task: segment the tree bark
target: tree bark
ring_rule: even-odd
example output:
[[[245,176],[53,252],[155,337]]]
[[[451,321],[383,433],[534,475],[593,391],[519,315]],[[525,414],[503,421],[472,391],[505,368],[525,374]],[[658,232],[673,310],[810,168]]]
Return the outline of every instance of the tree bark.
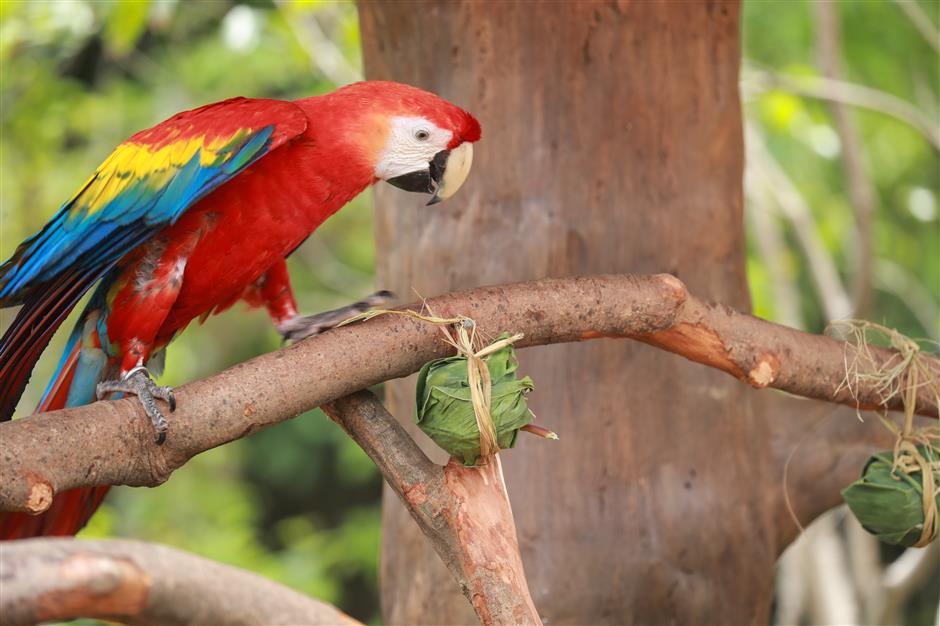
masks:
[[[249,361],[176,390],[176,409],[166,443],[156,446],[151,425],[137,400],[132,398],[52,411],[0,424],[0,510],[40,513],[48,508],[54,495],[70,488],[118,484],[156,486],[196,454],[250,434],[361,389],[415,372],[427,361],[454,354],[437,327],[401,315],[388,315],[360,324],[349,325]],[[546,280],[470,290],[427,300],[422,303],[444,317],[464,315],[474,319],[482,336],[494,336],[504,327],[525,334],[515,345],[521,347],[604,338],[631,337],[728,373],[755,387],[773,387],[800,395],[864,407],[900,408],[900,397],[895,397],[882,407],[876,383],[867,375],[900,357],[895,351],[872,347],[872,362],[858,370],[863,382],[852,392],[840,385],[855,348],[846,343],[780,326],[718,305],[708,305],[690,295],[680,281],[671,275],[649,276],[604,276]],[[917,408],[926,415],[939,416],[933,389],[924,386],[918,393]],[[940,382],[940,359],[928,358],[923,362]]]
[[[38,538],[0,543],[0,624],[11,626],[70,620],[83,617],[113,620],[128,624],[167,625],[208,624],[252,625],[257,624],[354,625],[359,623],[335,608],[257,575],[209,560],[166,546],[126,540],[88,541],[65,538]]]
[[[442,561],[448,568],[483,625],[542,626],[531,599],[522,565],[512,513],[505,487],[498,455],[481,467],[468,468],[453,458],[443,468],[431,462],[396,420],[370,392],[360,392],[324,406],[326,413],[353,438],[379,467],[388,485],[401,500]]]
[[[456,198],[434,210],[395,190],[377,189],[376,234],[381,287],[429,296],[471,286],[546,277],[615,272],[671,272],[695,292],[743,311],[749,308],[742,213],[743,148],[739,94],[739,8],[737,2],[363,2],[359,4],[366,77],[409,82],[440,94],[476,114],[484,127],[472,175]],[[557,445],[524,442],[503,460],[532,597],[546,623],[743,623],[768,621],[774,563],[779,550],[776,501],[780,480],[769,462],[773,437],[766,416],[753,416],[747,388],[641,345],[603,342],[528,350],[521,354],[522,370],[538,382],[530,401],[535,412],[562,435]],[[386,497],[383,511],[382,602],[385,623],[473,623],[473,617],[437,559],[395,498]],[[387,385],[388,406],[404,423],[411,420],[414,384],[411,379]]]

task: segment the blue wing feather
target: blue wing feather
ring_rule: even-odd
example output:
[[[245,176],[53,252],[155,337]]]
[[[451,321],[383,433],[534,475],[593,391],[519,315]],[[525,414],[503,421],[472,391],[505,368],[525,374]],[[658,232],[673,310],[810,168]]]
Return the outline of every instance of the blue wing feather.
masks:
[[[274,145],[275,123],[254,129],[235,129],[227,145],[212,151],[200,146],[184,163],[173,163],[174,154],[168,150],[164,161],[155,163],[147,175],[131,178],[123,171],[107,170],[108,160],[80,191],[58,211],[43,230],[21,244],[12,258],[0,268],[0,306],[10,306],[24,302],[33,290],[53,280],[67,270],[76,269],[83,273],[100,275],[125,255],[160,229],[175,222],[189,207],[245,169],[283,141],[283,137]],[[302,124],[293,121],[291,137],[299,134],[306,126],[305,117]],[[276,103],[294,108],[299,115],[304,115],[292,103]],[[147,145],[130,147],[147,151]],[[237,104],[261,102],[241,100]],[[210,105],[209,109],[217,109],[219,105]]]
[[[164,227],[175,222],[189,207],[272,150],[306,131],[307,119],[300,107],[288,102],[239,98],[181,113],[149,130],[139,133],[117,148],[71,200],[64,205],[41,231],[22,243],[11,258],[0,267],[0,308],[23,305],[0,339],[0,421],[10,419],[35,364],[57,328],[86,291],[114,268],[120,259]],[[87,362],[76,388],[85,391],[68,400],[85,400],[93,379],[100,374],[97,362]],[[107,279],[99,287],[99,291],[107,289]]]

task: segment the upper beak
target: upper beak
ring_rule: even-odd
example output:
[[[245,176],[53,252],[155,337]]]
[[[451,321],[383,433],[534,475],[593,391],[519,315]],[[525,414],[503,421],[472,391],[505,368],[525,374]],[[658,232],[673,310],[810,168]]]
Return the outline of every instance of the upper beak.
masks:
[[[436,184],[436,188],[432,197],[426,205],[432,205],[450,197],[455,194],[465,181],[471,169],[473,153],[472,144],[465,141],[452,151],[443,151],[437,154],[430,164],[430,177]]]

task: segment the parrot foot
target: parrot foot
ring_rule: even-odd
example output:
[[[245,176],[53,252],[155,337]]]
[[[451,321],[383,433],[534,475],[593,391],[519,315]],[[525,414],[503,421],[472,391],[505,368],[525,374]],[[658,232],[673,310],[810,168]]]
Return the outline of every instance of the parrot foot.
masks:
[[[296,317],[279,324],[277,328],[285,341],[291,341],[295,342],[308,337],[319,334],[337,326],[343,321],[353,316],[390,301],[394,299],[394,294],[386,290],[381,290],[370,295],[361,301],[336,309],[313,315]]]
[[[155,399],[163,399],[169,406],[170,413],[175,411],[176,403],[172,387],[157,386],[152,379],[146,367],[139,366],[130,370],[119,380],[103,381],[96,386],[96,395],[99,400],[114,392],[128,393],[136,395],[143,407],[145,412],[150,418],[157,433],[155,441],[159,446],[165,442],[168,425],[167,419],[157,404]]]

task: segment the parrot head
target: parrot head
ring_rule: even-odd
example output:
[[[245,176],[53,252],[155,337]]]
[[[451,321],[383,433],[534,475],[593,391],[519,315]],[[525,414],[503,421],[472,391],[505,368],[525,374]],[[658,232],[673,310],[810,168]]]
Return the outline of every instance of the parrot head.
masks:
[[[348,100],[349,106],[357,110],[354,136],[372,170],[373,177],[410,192],[428,193],[432,195],[427,205],[435,204],[453,195],[465,181],[471,168],[473,153],[472,144],[481,138],[480,124],[472,115],[459,107],[429,92],[404,84],[382,81],[365,81],[344,87],[334,93]]]
[[[480,136],[479,124],[468,114],[459,110],[467,118],[458,121],[459,126],[455,126],[445,119],[435,124],[431,116],[394,115],[389,120],[390,132],[385,148],[381,153],[375,172],[376,177],[406,191],[432,193],[428,206],[450,197],[461,187],[469,174],[472,163],[473,151],[472,143]],[[449,107],[457,108],[447,102],[441,101]],[[468,123],[470,128],[463,128]]]

